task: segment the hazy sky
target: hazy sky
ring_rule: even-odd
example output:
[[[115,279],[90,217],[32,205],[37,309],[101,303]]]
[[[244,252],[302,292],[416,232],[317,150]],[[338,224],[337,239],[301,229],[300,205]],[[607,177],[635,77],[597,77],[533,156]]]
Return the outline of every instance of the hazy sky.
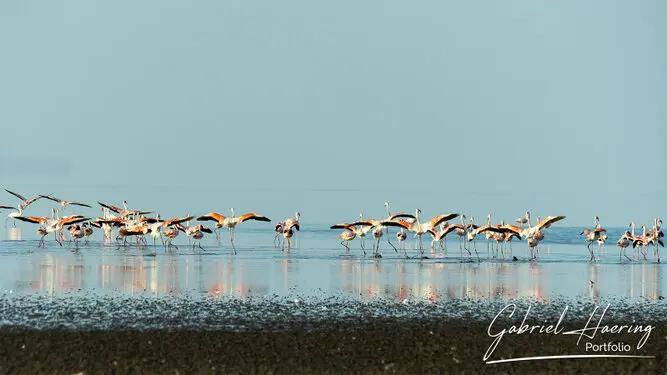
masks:
[[[458,210],[483,220],[488,212],[509,222],[529,209],[534,216],[567,215],[564,226],[590,225],[596,213],[606,226],[626,226],[630,220],[648,224],[666,214],[667,140],[667,2],[663,1],[330,1],[120,1],[8,1],[0,3],[0,135],[0,186],[27,195],[50,192],[63,199],[120,204],[126,198],[130,207],[157,210],[164,216],[206,212],[255,211],[278,220],[301,210],[303,223],[331,223],[354,220],[363,208],[365,216],[384,216],[383,201],[391,201],[393,212],[421,208],[425,217]],[[41,202],[25,211],[30,215],[49,214],[50,202]],[[0,204],[18,204],[18,200],[2,191]],[[71,211],[100,214],[97,208]]]

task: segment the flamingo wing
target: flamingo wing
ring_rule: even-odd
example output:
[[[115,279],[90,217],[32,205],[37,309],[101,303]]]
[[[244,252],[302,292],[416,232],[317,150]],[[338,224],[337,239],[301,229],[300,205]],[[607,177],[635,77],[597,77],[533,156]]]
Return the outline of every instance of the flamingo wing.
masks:
[[[352,228],[351,224],[347,223],[344,223],[340,224],[336,224],[330,227],[330,229],[347,229]]]
[[[12,209],[16,210],[18,208],[10,206],[0,205],[0,209]]]
[[[45,223],[48,219],[49,218],[43,217],[33,217],[35,216],[24,217],[20,216],[15,218],[16,219],[27,222],[41,224]]]
[[[70,217],[61,219],[62,224],[65,225],[69,225],[74,224],[85,221],[89,220],[92,218],[87,218],[80,216],[73,216],[75,217]]]
[[[187,216],[189,217],[177,218],[171,219],[164,222],[163,222],[162,226],[166,227],[184,222],[186,222],[194,218],[193,216]]]
[[[373,222],[369,220],[364,220],[360,221],[357,221],[349,224],[349,225],[354,226],[359,226],[364,227],[368,226],[372,227],[375,226]]]
[[[548,216],[538,223],[536,226],[538,230],[543,228],[545,229],[549,228],[552,224],[561,220],[565,219],[565,216]]]
[[[17,193],[10,191],[6,189],[5,189],[7,192],[22,200],[23,201],[27,201],[27,199],[23,196]]]
[[[410,231],[412,227],[412,223],[409,222],[405,220],[385,220],[380,222],[382,226],[386,226],[401,227],[409,231]]]
[[[520,239],[522,235],[523,231],[522,229],[516,226],[512,225],[503,225],[505,226],[501,226],[500,229],[504,229],[508,231],[505,233],[510,232],[514,234],[512,235],[515,235]]]
[[[399,213],[389,216],[388,220],[393,220],[399,218],[407,218],[416,219],[416,218],[413,214],[405,213]]]
[[[196,221],[216,221],[220,223],[223,223],[226,218],[225,216],[219,215],[221,214],[214,212],[212,212],[205,215],[199,216]],[[186,221],[188,220],[183,220]]]
[[[439,224],[443,222],[448,221],[459,216],[459,213],[452,213],[450,214],[434,216],[429,222],[430,227],[435,227],[439,225]]]
[[[249,220],[253,220],[265,222],[269,222],[272,221],[268,218],[264,216],[259,215],[255,213],[251,212],[252,213],[247,213],[238,217],[237,222],[240,223]]]
[[[90,205],[79,202],[69,202],[69,205],[75,205],[79,206],[88,207],[90,208],[91,207]]]
[[[101,206],[110,210],[116,213],[122,213],[120,212],[124,210],[120,208],[112,205],[107,205],[98,201],[97,203]]]

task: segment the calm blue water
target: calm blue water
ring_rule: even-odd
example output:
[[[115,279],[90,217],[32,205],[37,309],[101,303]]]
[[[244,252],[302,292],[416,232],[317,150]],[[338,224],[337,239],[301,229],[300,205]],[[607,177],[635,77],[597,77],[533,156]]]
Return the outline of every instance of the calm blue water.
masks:
[[[558,297],[581,297],[595,299],[602,297],[620,297],[655,300],[666,294],[667,279],[664,275],[665,264],[657,264],[651,248],[646,262],[631,247],[626,252],[635,261],[621,260],[615,243],[625,229],[608,229],[609,241],[601,251],[594,246],[598,260],[592,263],[578,228],[554,227],[547,232],[537,260],[529,260],[525,242],[513,242],[512,254],[520,260],[494,258],[487,251],[486,241],[481,235],[476,243],[481,260],[470,261],[466,252],[462,259],[457,236],[448,237],[447,251],[431,252],[429,234],[423,237],[429,259],[406,259],[387,244],[385,236],[381,241],[382,259],[371,259],[372,238],[365,241],[369,257],[363,257],[357,239],[350,243],[352,250],[348,255],[337,237],[340,232],[323,226],[305,228],[293,237],[293,248],[288,252],[274,246],[272,225],[253,224],[237,227],[235,237],[237,255],[232,254],[227,230],[223,230],[220,244],[210,234],[202,243],[204,251],[190,247],[182,234],[173,241],[180,249],[165,252],[162,246],[144,246],[133,246],[117,249],[116,244],[103,244],[101,231],[96,231],[88,245],[81,245],[77,252],[72,242],[61,247],[48,235],[45,248],[38,248],[33,225],[6,229],[0,245],[0,294],[42,294],[167,295],[230,296],[241,297],[307,295],[318,296],[342,295],[354,299],[392,298],[398,301],[408,298],[436,301],[465,298],[486,300],[527,297],[545,301]],[[416,241],[411,234],[406,242],[410,256],[420,254],[414,248]]]

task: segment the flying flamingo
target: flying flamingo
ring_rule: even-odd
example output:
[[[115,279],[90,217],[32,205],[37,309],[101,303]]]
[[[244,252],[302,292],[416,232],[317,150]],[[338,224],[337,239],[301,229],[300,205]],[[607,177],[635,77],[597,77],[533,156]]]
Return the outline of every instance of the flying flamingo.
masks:
[[[83,203],[72,201],[66,201],[53,197],[54,196],[39,195],[39,197],[48,199],[58,203],[62,206],[63,209],[65,209],[70,205],[75,205],[79,206],[88,207],[90,208],[92,206]]]
[[[235,254],[236,254],[236,250],[234,246],[234,241],[233,237],[234,233],[234,229],[236,225],[245,221],[249,220],[253,220],[265,222],[270,222],[271,220],[264,216],[259,215],[253,212],[248,213],[244,214],[239,217],[235,217],[234,208],[231,208],[232,217],[226,217],[219,214],[215,212],[212,212],[197,218],[198,221],[215,221],[217,222],[215,226],[216,228],[227,227],[229,228],[230,236],[230,241],[232,245]]]

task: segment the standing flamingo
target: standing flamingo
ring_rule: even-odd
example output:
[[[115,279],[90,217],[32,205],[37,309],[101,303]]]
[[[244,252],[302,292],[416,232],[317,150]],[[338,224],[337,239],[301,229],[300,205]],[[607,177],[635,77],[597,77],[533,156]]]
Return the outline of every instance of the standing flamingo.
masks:
[[[630,243],[631,234],[630,231],[626,230],[626,231],[617,242],[617,247],[618,245],[620,249],[619,252],[619,261],[621,260],[621,256],[624,255],[627,259],[631,261],[631,259],[624,253],[626,248],[629,247]]]

